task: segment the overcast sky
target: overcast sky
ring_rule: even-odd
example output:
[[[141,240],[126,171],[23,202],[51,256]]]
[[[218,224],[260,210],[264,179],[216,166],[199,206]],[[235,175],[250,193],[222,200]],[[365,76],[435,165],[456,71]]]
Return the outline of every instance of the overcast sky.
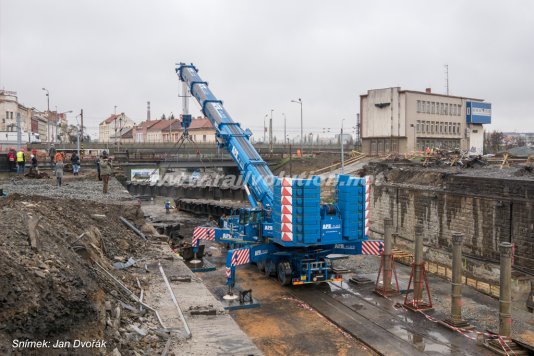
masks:
[[[430,86],[434,92],[445,92],[444,64],[449,64],[450,94],[485,99],[493,104],[493,128],[508,131],[534,131],[532,103],[534,99],[534,1],[344,1],[160,0],[156,1],[126,0],[0,0],[0,88],[18,92],[20,102],[43,110],[47,108],[43,86],[50,90],[50,106],[61,111],[85,109],[86,125],[94,132],[100,122],[114,112],[114,106],[139,123],[146,118],[146,102],[151,101],[152,118],[182,111],[178,95],[181,87],[175,73],[175,62],[193,62],[218,98],[224,100],[225,106],[234,119],[261,136],[264,116],[273,110],[275,133],[282,137],[283,113],[287,116],[289,133],[294,136],[300,131],[300,106],[289,101],[300,97],[303,101],[305,132],[322,132],[324,127],[338,132],[343,118],[346,129],[355,125],[360,95],[371,89],[395,86],[418,91]],[[198,108],[197,102],[191,102],[191,108]]]

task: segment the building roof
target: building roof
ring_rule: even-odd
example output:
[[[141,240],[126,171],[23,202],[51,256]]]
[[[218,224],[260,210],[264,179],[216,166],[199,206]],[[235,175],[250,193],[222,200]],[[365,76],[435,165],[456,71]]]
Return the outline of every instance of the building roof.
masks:
[[[208,118],[202,117],[198,117],[200,118],[193,118],[190,125],[189,130],[207,130],[214,129],[213,126]],[[178,122],[172,125],[170,129],[174,132],[180,131],[184,131],[181,125],[181,120],[176,120],[180,122]]]
[[[149,128],[155,124],[156,124],[158,120],[152,120],[148,121],[143,121],[137,125],[136,124],[135,129],[140,129]]]
[[[109,117],[100,123],[100,125],[106,125],[110,124],[114,121],[120,118],[123,114],[126,119],[128,117],[122,113],[120,114],[113,114]]]
[[[484,101],[484,99],[480,99],[467,97],[450,95],[437,93],[428,92],[424,91],[408,90],[402,90],[399,86],[399,93],[410,93],[427,95],[436,96],[446,97],[450,98],[465,99],[475,101]],[[361,94],[360,96],[361,98],[369,96],[367,92],[366,94]],[[371,90],[389,89],[391,88],[379,88],[377,89],[373,89]]]
[[[121,139],[122,138],[126,139],[131,138],[133,139],[133,128],[129,128],[128,130],[121,135]]]
[[[191,125],[189,129],[213,129],[213,126],[208,118],[197,118],[192,120]]]
[[[155,120],[155,124],[149,127],[148,130],[149,131],[151,132],[156,131],[162,131],[169,128],[173,123],[179,122],[178,118],[173,120]]]

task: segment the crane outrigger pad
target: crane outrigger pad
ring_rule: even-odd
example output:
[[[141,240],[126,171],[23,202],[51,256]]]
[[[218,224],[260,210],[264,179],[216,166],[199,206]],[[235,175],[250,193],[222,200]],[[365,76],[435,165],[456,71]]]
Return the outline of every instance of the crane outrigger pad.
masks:
[[[184,262],[189,269],[193,272],[204,272],[215,271],[217,267],[204,258],[202,258],[199,263],[191,263],[191,261],[184,261]]]
[[[234,310],[255,308],[260,307],[259,301],[253,298],[252,290],[244,290],[238,286],[234,287],[232,290],[233,295],[237,297],[233,299],[227,299],[223,298],[228,294],[228,285],[222,285],[215,288],[213,292],[214,296],[221,302],[225,310]]]

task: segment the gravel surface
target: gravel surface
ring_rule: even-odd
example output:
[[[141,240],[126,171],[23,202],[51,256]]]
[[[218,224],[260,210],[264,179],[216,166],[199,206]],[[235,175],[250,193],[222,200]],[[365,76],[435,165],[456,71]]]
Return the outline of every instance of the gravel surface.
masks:
[[[102,194],[102,182],[97,180],[87,179],[81,176],[77,177],[71,177],[65,178],[63,185],[57,188],[55,179],[31,179],[16,177],[9,179],[0,180],[0,187],[6,194],[16,193],[24,195],[30,195],[57,198],[77,199],[81,200],[102,202],[135,201],[129,193],[115,178],[111,178],[109,182],[109,194]]]

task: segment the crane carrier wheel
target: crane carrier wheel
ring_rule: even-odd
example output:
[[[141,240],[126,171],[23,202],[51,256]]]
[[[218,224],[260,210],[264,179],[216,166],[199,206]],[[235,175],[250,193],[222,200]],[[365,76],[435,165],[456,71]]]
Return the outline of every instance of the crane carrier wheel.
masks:
[[[259,272],[265,272],[266,264],[266,260],[261,260],[263,261],[259,261],[255,264],[257,264],[257,269],[258,267]]]
[[[292,276],[291,270],[291,266],[289,262],[287,261],[283,261],[278,264],[277,269],[277,275],[278,279],[281,284],[281,285],[286,286],[291,284],[291,274]]]

